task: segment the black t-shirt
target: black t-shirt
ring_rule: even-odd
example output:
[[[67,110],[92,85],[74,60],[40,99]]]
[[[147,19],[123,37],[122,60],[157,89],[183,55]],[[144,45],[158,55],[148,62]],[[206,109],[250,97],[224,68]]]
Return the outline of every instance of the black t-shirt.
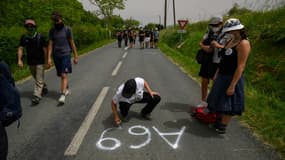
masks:
[[[140,38],[144,38],[144,36],[145,32],[141,30],[139,32],[139,36]]]
[[[27,64],[29,65],[33,65],[44,64],[45,60],[44,51],[44,47],[47,47],[47,43],[45,39],[41,34],[37,33],[37,34],[34,38],[30,38],[25,35],[22,36],[20,40],[20,46],[24,47],[26,49],[27,57]]]
[[[236,68],[237,70],[237,65],[238,53],[236,49],[236,47],[232,48],[224,49],[221,50],[223,51],[220,52],[222,56],[221,61],[219,65],[219,73],[225,75],[234,75]]]
[[[150,37],[150,33],[151,35],[150,31],[146,31],[145,34],[146,37]]]

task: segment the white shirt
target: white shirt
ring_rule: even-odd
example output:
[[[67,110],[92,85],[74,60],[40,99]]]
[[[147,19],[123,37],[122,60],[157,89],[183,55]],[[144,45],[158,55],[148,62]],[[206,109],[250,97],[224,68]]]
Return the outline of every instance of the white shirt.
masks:
[[[126,102],[132,104],[138,101],[142,100],[143,96],[144,88],[144,79],[139,77],[137,77],[134,79],[136,83],[136,90],[135,94],[130,97],[131,98],[126,98],[122,96],[122,91],[124,87],[124,83],[120,85],[116,92],[116,93],[113,98],[114,103],[118,105],[120,101],[121,102]]]

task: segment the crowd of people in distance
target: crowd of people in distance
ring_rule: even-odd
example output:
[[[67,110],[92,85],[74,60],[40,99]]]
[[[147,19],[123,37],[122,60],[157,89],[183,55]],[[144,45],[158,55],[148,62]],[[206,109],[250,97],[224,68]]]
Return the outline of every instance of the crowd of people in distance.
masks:
[[[118,43],[118,47],[121,48],[124,41],[124,47],[134,48],[136,43],[137,38],[138,38],[140,49],[149,48],[156,48],[158,47],[159,35],[159,31],[157,27],[152,29],[144,28],[140,27],[137,31],[137,29],[130,29],[119,31],[116,34],[117,39]]]

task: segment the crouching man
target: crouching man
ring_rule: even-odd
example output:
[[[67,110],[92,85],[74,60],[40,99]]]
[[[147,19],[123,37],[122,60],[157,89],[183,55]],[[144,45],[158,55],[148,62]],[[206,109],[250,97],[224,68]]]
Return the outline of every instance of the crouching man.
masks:
[[[121,124],[121,120],[117,110],[117,106],[119,105],[121,117],[123,121],[128,121],[128,112],[132,104],[137,103],[146,103],[145,107],[141,110],[141,117],[147,120],[150,120],[150,114],[158,103],[160,102],[161,98],[159,94],[159,93],[152,91],[147,82],[143,78],[137,77],[136,78],[127,80],[124,84],[121,84],[117,90],[117,91],[112,100],[112,109],[114,116],[114,121],[116,125],[120,125]]]

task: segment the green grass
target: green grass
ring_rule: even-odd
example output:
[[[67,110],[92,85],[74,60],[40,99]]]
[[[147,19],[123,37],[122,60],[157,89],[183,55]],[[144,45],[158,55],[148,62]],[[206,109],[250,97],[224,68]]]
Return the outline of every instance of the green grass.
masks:
[[[247,64],[245,72],[246,86],[246,112],[239,118],[245,125],[251,129],[254,135],[255,135],[265,143],[271,146],[285,159],[285,101],[285,45],[285,7],[273,11],[265,12],[253,12],[249,11],[244,14],[238,14],[234,13],[225,19],[234,17],[238,17],[246,27],[248,31],[252,49]],[[179,36],[173,28],[161,32],[161,40],[159,45],[160,49],[186,72],[196,79],[199,79],[198,74],[200,65],[195,60],[196,53],[199,47],[199,42],[206,30],[207,26],[207,22],[199,22],[188,26],[186,35],[184,35],[184,45],[178,49],[179,41]]]

